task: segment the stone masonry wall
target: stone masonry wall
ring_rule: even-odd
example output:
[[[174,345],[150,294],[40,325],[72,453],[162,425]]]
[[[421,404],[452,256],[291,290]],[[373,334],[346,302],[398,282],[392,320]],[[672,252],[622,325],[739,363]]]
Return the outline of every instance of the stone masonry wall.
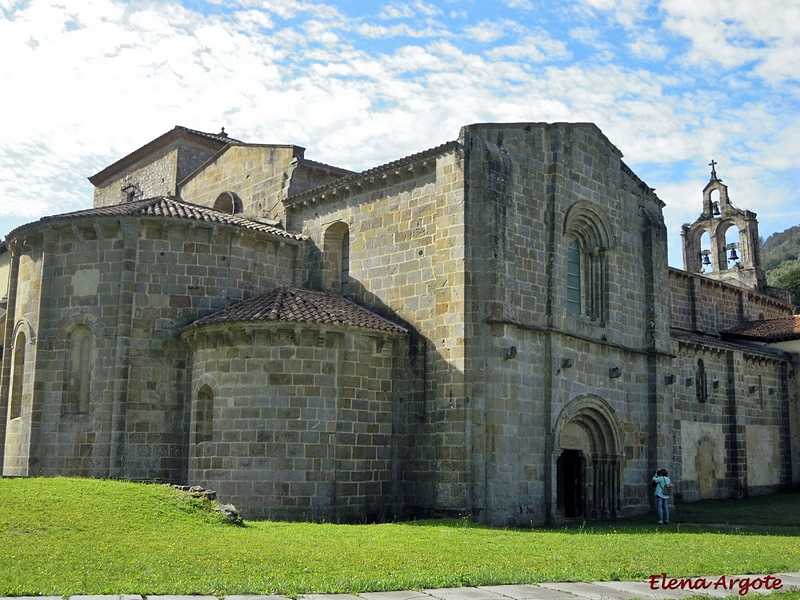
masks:
[[[127,472],[145,473],[144,477],[161,477],[174,480],[178,473],[185,478],[187,453],[186,436],[188,398],[187,359],[185,346],[178,340],[178,330],[192,321],[249,296],[280,285],[293,284],[296,256],[302,243],[228,228],[178,227],[153,223],[145,228],[138,246],[137,269],[133,291],[130,360],[127,376],[129,389],[125,462]]]
[[[197,400],[210,390],[213,395],[213,414],[207,439],[191,438],[189,482],[214,488],[222,499],[237,506],[246,518],[356,522],[395,518],[399,505],[396,463],[395,417],[399,386],[403,386],[403,373],[396,370],[398,352],[404,352],[400,337],[377,337],[365,329],[277,323],[211,328],[186,334],[192,349],[192,432],[202,430],[208,414],[201,411]]]
[[[673,386],[672,409],[674,442],[675,446],[674,479],[676,483],[676,499],[686,501],[710,498],[727,498],[734,494],[754,495],[776,491],[791,482],[791,454],[788,420],[787,358],[758,352],[743,352],[732,347],[705,345],[686,340],[674,342],[677,358],[674,365],[676,380]]]
[[[616,452],[621,456],[621,507],[624,513],[647,511],[649,499],[643,496],[640,481],[650,466],[648,397],[661,393],[650,378],[648,352],[668,352],[667,306],[653,290],[659,285],[659,268],[665,270],[666,239],[659,201],[621,164],[619,152],[593,125],[472,125],[461,131],[467,162],[468,272],[474,274],[467,289],[467,372],[476,374],[470,385],[474,486],[473,511],[492,524],[540,524],[556,518],[556,450],[550,444],[559,416],[571,402],[590,396],[598,397],[612,410],[621,432],[618,448],[594,448],[602,454]],[[603,215],[612,247],[606,252],[607,280],[603,286],[607,313],[603,319],[566,314],[566,250],[573,239],[565,227],[572,206],[582,202]],[[611,369],[619,369],[619,376],[610,377]]]
[[[744,321],[775,318],[792,314],[791,305],[762,294],[675,269],[669,269],[669,284],[671,303],[671,326],[690,331],[701,331],[714,334],[734,326]]]
[[[184,201],[213,208],[217,197],[225,191],[236,193],[242,203],[242,215],[251,218],[268,218],[282,221],[284,217],[282,200],[286,198],[294,166],[293,160],[301,149],[291,146],[256,146],[232,145],[188,180],[182,182],[178,193]]]
[[[177,140],[164,148],[157,154],[132,165],[94,191],[94,207],[115,205],[128,201],[127,194],[123,189],[132,185],[136,187],[135,200],[139,200],[159,196],[177,196],[177,184],[214,154],[214,149],[189,143],[185,140]]]
[[[186,396],[188,391],[186,347],[177,339],[178,328],[253,293],[292,282],[297,255],[304,242],[220,226],[215,228],[172,219],[96,218],[89,221],[72,220],[49,230],[32,243],[34,249],[21,257],[17,320],[29,323],[38,338],[26,364],[36,388],[29,387],[35,419],[13,426],[6,446],[14,446],[15,429],[30,437],[29,474],[131,477],[182,482],[186,479],[188,441]],[[77,326],[91,331],[91,383],[87,410],[78,411],[67,403],[70,334]],[[41,286],[43,302],[31,303],[35,286]],[[34,228],[25,235],[34,240]]]
[[[315,243],[308,286],[317,287],[324,281],[336,281],[337,277],[322,277],[321,268],[327,262],[332,270],[341,268],[323,257],[326,230],[336,223],[345,223],[350,233],[349,298],[411,329],[408,358],[411,370],[411,395],[403,398],[404,419],[400,447],[404,448],[400,458],[404,503],[409,512],[442,512],[455,515],[468,510],[470,445],[465,426],[469,395],[464,386],[465,339],[464,314],[464,194],[461,161],[458,149],[451,145],[438,154],[423,153],[380,174],[348,183],[347,189],[326,188],[324,199],[309,193],[297,201],[290,200],[287,209],[288,226],[306,233]]]

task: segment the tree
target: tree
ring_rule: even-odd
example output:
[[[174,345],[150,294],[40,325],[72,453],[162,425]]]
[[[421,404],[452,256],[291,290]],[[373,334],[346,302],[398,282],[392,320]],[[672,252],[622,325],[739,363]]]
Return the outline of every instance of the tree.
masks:
[[[792,302],[796,307],[800,305],[800,266],[797,266],[790,269],[781,274],[776,280],[775,285],[777,287],[789,290],[791,294]]]

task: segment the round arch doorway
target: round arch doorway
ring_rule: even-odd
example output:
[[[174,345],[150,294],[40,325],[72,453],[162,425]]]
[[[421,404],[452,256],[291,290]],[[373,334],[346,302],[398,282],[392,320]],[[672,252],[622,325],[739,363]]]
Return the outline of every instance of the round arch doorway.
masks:
[[[620,516],[620,491],[621,431],[618,420],[612,408],[603,399],[593,396],[586,396],[572,400],[562,411],[556,423],[554,455],[556,471],[557,518],[565,519],[588,518],[604,519]]]

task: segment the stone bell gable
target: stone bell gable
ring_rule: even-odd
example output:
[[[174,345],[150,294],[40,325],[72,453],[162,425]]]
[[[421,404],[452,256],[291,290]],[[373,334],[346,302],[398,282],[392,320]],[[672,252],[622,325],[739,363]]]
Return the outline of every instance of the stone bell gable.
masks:
[[[684,224],[682,230],[684,270],[693,273],[702,273],[706,277],[761,292],[767,291],[766,277],[761,266],[757,215],[751,211],[738,209],[730,202],[728,188],[717,175],[713,160],[711,178],[703,191],[703,212],[693,224]]]

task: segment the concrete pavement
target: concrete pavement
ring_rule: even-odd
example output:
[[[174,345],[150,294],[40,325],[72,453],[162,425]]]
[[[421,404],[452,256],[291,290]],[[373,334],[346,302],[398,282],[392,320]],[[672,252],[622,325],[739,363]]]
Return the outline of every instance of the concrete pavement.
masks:
[[[676,578],[656,576],[645,581],[579,582],[559,582],[534,585],[508,585],[431,589],[416,591],[367,592],[356,595],[344,594],[308,594],[299,596],[297,600],[634,600],[679,600],[693,596],[700,595],[716,598],[754,594],[766,594],[776,591],[800,590],[800,572],[767,575],[712,576],[692,578]],[[217,600],[216,596],[180,595],[73,595],[67,600]],[[277,595],[227,595],[223,600],[290,600],[286,597]],[[0,598],[0,600],[63,600],[61,596]]]

